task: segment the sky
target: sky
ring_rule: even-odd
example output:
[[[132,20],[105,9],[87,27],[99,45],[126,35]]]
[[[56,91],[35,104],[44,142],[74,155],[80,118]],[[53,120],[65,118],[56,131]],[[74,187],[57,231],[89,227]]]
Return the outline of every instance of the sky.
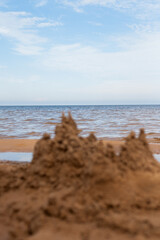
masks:
[[[160,0],[39,0],[0,0],[0,105],[31,105],[52,104],[54,105],[65,104],[160,104]]]

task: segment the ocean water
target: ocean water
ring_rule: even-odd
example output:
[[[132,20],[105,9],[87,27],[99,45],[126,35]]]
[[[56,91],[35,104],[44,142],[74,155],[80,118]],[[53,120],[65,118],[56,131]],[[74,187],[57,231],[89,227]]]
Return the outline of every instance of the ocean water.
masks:
[[[112,139],[121,139],[127,136],[130,131],[134,130],[137,134],[140,128],[144,128],[149,138],[160,138],[160,105],[102,105],[80,106],[76,105],[74,106],[0,106],[0,138],[14,138],[37,139],[41,137],[43,133],[47,132],[54,136],[55,125],[61,121],[62,112],[66,113],[71,112],[73,117],[76,121],[78,125],[78,127],[82,130],[81,135],[86,137],[90,132],[94,132],[97,137],[103,139],[107,138]]]

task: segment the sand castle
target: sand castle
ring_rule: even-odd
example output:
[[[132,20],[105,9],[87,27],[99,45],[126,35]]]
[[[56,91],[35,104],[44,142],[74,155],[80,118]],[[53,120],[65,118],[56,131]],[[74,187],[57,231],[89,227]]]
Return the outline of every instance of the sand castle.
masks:
[[[56,239],[56,240],[71,239],[87,240],[108,239],[114,240],[125,239],[160,239],[160,221],[159,217],[160,209],[160,165],[154,158],[151,153],[143,129],[137,138],[133,132],[128,136],[124,145],[118,155],[114,150],[111,144],[107,145],[97,139],[92,133],[86,138],[80,136],[77,126],[70,113],[68,116],[62,115],[62,122],[56,126],[54,139],[51,139],[49,135],[45,134],[37,143],[34,150],[32,163],[18,167],[9,172],[8,170],[0,167],[0,231],[2,240],[22,239],[29,240],[38,240],[43,239],[47,240]]]

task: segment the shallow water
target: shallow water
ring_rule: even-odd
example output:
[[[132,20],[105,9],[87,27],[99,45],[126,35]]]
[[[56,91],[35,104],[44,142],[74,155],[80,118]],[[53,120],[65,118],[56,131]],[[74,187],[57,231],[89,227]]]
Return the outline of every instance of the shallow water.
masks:
[[[159,161],[157,162],[160,162],[160,154],[154,154],[155,159]]]
[[[4,160],[9,161],[24,162],[31,162],[32,158],[32,153],[20,152],[0,152],[0,160],[4,161],[6,161]]]
[[[0,152],[0,160],[3,161],[9,161],[24,162],[31,162],[33,154],[32,153],[20,152]],[[159,162],[160,162],[160,154],[154,154],[155,159]]]
[[[0,106],[0,138],[40,138],[44,132],[48,132],[54,135],[54,129],[56,124],[60,121],[62,112],[66,112],[71,111],[72,114],[82,132],[81,134],[84,136],[88,135],[89,132],[95,132],[96,136],[100,138],[121,138],[125,137],[129,132],[133,130],[137,133],[140,128],[145,128],[149,138],[160,138],[160,105],[140,105],[132,106],[134,105],[126,106],[128,105],[102,106],[95,106],[90,106]]]

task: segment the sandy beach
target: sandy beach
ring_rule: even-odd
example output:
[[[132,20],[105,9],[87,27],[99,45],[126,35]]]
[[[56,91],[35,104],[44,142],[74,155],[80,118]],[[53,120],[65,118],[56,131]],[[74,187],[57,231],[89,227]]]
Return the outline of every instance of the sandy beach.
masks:
[[[34,146],[37,141],[37,139],[0,139],[0,152],[33,152]]]
[[[35,144],[36,144],[38,140],[36,139],[0,139],[0,152],[33,152]],[[160,141],[155,139],[150,139],[148,140],[149,146],[150,148],[153,153],[160,154]],[[111,140],[107,139],[109,140],[101,140],[105,145],[110,144],[114,147],[115,151],[119,152],[121,147],[124,143],[124,141]]]
[[[160,238],[160,192],[159,188],[160,182],[160,164],[154,158],[151,151],[155,152],[159,152],[159,145],[155,143],[148,144],[145,133],[142,129],[137,138],[132,132],[124,142],[118,141],[98,141],[93,133],[86,137],[80,137],[78,127],[70,115],[67,117],[63,116],[61,124],[56,125],[55,136],[53,139],[46,133],[41,140],[10,139],[0,140],[0,151],[33,151],[33,158],[31,163],[0,162],[0,174],[1,178],[0,185],[0,239],[5,240],[39,240],[43,239],[48,240],[69,240],[73,239],[80,240],[95,240],[99,239],[104,240],[108,239],[113,240],[144,240],[148,239],[157,240]]]

